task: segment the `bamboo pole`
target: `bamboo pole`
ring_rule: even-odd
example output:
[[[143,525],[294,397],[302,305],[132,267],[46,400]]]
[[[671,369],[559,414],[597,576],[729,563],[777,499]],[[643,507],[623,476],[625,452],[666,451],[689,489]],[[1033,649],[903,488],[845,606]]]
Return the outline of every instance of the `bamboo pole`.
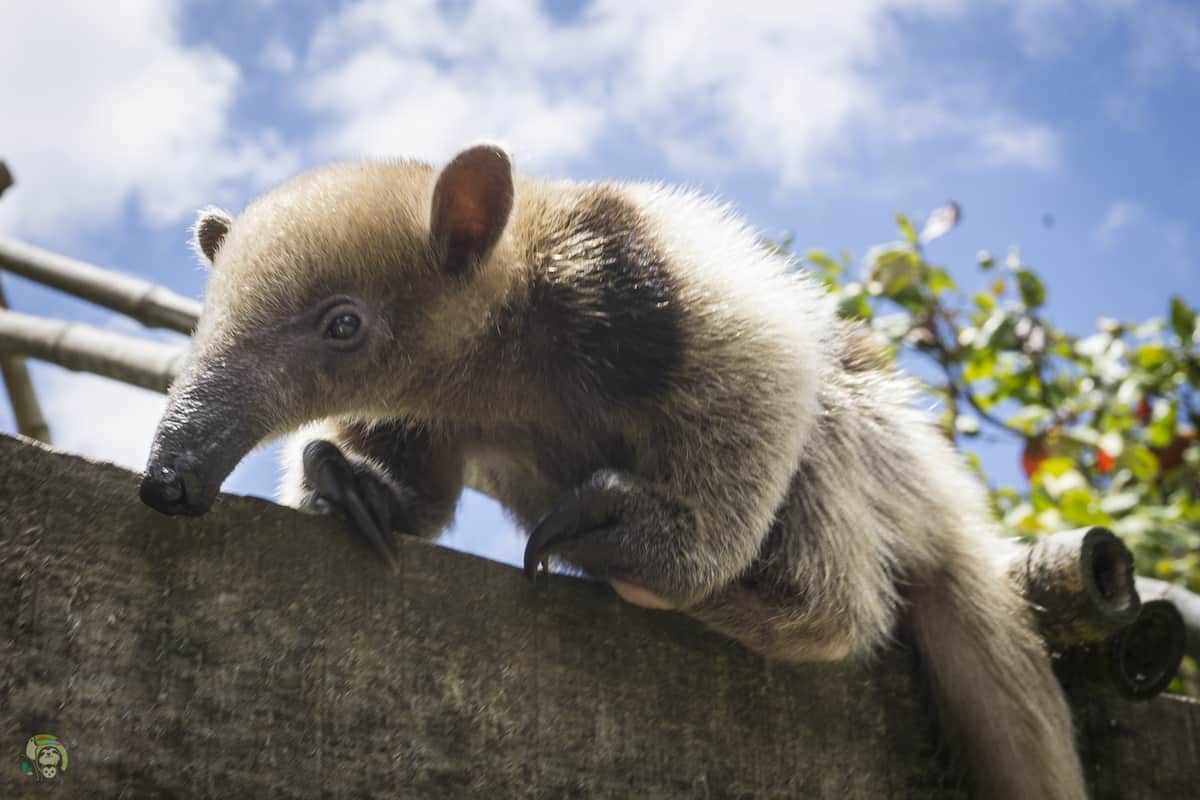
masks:
[[[9,311],[0,311],[0,352],[42,359],[73,370],[91,372],[111,379],[165,393],[179,370],[188,350],[116,333],[80,323],[71,323]]]
[[[1134,560],[1132,554],[1120,539],[1106,529],[1094,526],[1041,537],[1010,565],[1009,575],[1033,608],[1041,634],[1052,648],[1061,649],[1081,642],[1104,640],[1137,619],[1140,604],[1134,581]]]
[[[1200,595],[1191,592],[1181,586],[1152,578],[1138,577],[1136,581],[1138,594],[1145,600],[1162,599],[1171,602],[1179,611],[1184,623],[1186,633],[1185,646],[1185,653],[1195,659],[1200,660]]]
[[[36,395],[25,359],[20,355],[0,355],[0,369],[13,411],[15,422],[19,433],[47,444],[51,443],[50,431]],[[2,284],[0,284],[0,313],[6,311],[8,307]],[[0,184],[3,183],[4,173],[0,172]],[[4,170],[0,161],[0,171]]]
[[[202,310],[200,303],[149,282],[44,250],[28,244],[0,237],[0,268],[18,275],[127,315],[150,327],[164,328],[190,335]]]
[[[1112,693],[1131,701],[1145,701],[1164,691],[1178,672],[1185,648],[1186,630],[1182,616],[1173,602],[1163,599],[1143,600],[1136,620],[1104,641],[1082,643],[1060,655],[1055,663],[1060,678],[1070,687],[1074,678],[1082,678],[1089,686]]]
[[[0,371],[13,411],[15,421],[19,433],[47,444],[51,443],[50,433],[34,389],[25,360],[18,356],[0,356]],[[11,172],[4,161],[0,161],[0,196],[15,183]],[[9,308],[2,284],[0,284],[0,311]]]
[[[17,424],[17,432],[50,445],[50,428],[46,424],[46,418],[42,414],[42,407],[37,401],[37,394],[34,390],[34,382],[29,379],[29,368],[22,357],[14,355],[0,355],[0,370],[8,396],[8,400],[12,405],[12,415]],[[0,197],[13,185],[12,173],[5,162],[0,161]],[[0,284],[0,312],[8,307],[8,300],[4,293],[4,284]]]

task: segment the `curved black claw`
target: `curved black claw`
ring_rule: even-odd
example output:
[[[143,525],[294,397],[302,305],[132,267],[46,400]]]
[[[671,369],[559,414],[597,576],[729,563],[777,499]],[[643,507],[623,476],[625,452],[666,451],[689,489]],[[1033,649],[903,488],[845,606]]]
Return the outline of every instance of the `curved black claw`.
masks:
[[[351,464],[337,447],[328,441],[319,440],[307,444],[303,454],[304,472],[317,495],[345,512],[355,529],[368,540],[394,572],[397,568],[399,547],[390,526],[373,515],[370,509],[378,505],[369,502],[376,499],[356,474]]]
[[[539,566],[546,566],[548,572],[548,559],[555,546],[577,534],[581,525],[581,509],[578,501],[574,499],[561,505],[546,515],[535,527],[528,540],[524,555],[524,572],[531,581],[536,578]]]

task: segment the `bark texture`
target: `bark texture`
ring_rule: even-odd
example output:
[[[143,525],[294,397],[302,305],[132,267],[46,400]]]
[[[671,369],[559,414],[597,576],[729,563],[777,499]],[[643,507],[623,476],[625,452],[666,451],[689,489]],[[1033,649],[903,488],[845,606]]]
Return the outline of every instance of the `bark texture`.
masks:
[[[892,650],[868,668],[827,665],[792,666],[767,662],[678,615],[627,607],[604,586],[562,576],[532,586],[513,568],[410,539],[404,542],[400,570],[394,577],[334,519],[313,519],[258,499],[223,495],[210,515],[192,520],[161,517],[137,502],[138,475],[7,437],[0,440],[0,797],[235,797],[308,798],[415,797],[962,798],[961,780],[942,760],[909,653]],[[1189,796],[1200,779],[1200,705],[1169,696],[1136,705],[1092,692],[1082,683],[1072,690],[1094,798],[1175,798]],[[69,748],[69,768],[56,783],[35,784],[16,767],[28,737],[55,733]]]

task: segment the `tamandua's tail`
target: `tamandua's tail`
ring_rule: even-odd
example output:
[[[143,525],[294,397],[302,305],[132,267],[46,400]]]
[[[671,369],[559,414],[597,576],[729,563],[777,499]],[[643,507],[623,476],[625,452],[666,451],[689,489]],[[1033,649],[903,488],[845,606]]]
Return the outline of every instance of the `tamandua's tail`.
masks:
[[[1022,599],[994,565],[974,557],[962,556],[948,560],[934,579],[910,590],[910,624],[941,722],[942,739],[965,759],[977,796],[994,800],[1083,800],[1086,788],[1076,747],[1069,706],[1051,668],[1044,646],[1033,630],[1031,616]]]

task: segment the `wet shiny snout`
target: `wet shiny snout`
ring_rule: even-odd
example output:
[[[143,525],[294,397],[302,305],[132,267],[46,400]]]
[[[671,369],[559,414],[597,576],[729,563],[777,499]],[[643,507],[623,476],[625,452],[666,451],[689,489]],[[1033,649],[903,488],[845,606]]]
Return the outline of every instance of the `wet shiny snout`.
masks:
[[[212,498],[208,497],[186,457],[150,464],[144,475],[139,494],[145,504],[163,514],[174,516],[178,515],[197,516],[206,513],[211,506]]]

